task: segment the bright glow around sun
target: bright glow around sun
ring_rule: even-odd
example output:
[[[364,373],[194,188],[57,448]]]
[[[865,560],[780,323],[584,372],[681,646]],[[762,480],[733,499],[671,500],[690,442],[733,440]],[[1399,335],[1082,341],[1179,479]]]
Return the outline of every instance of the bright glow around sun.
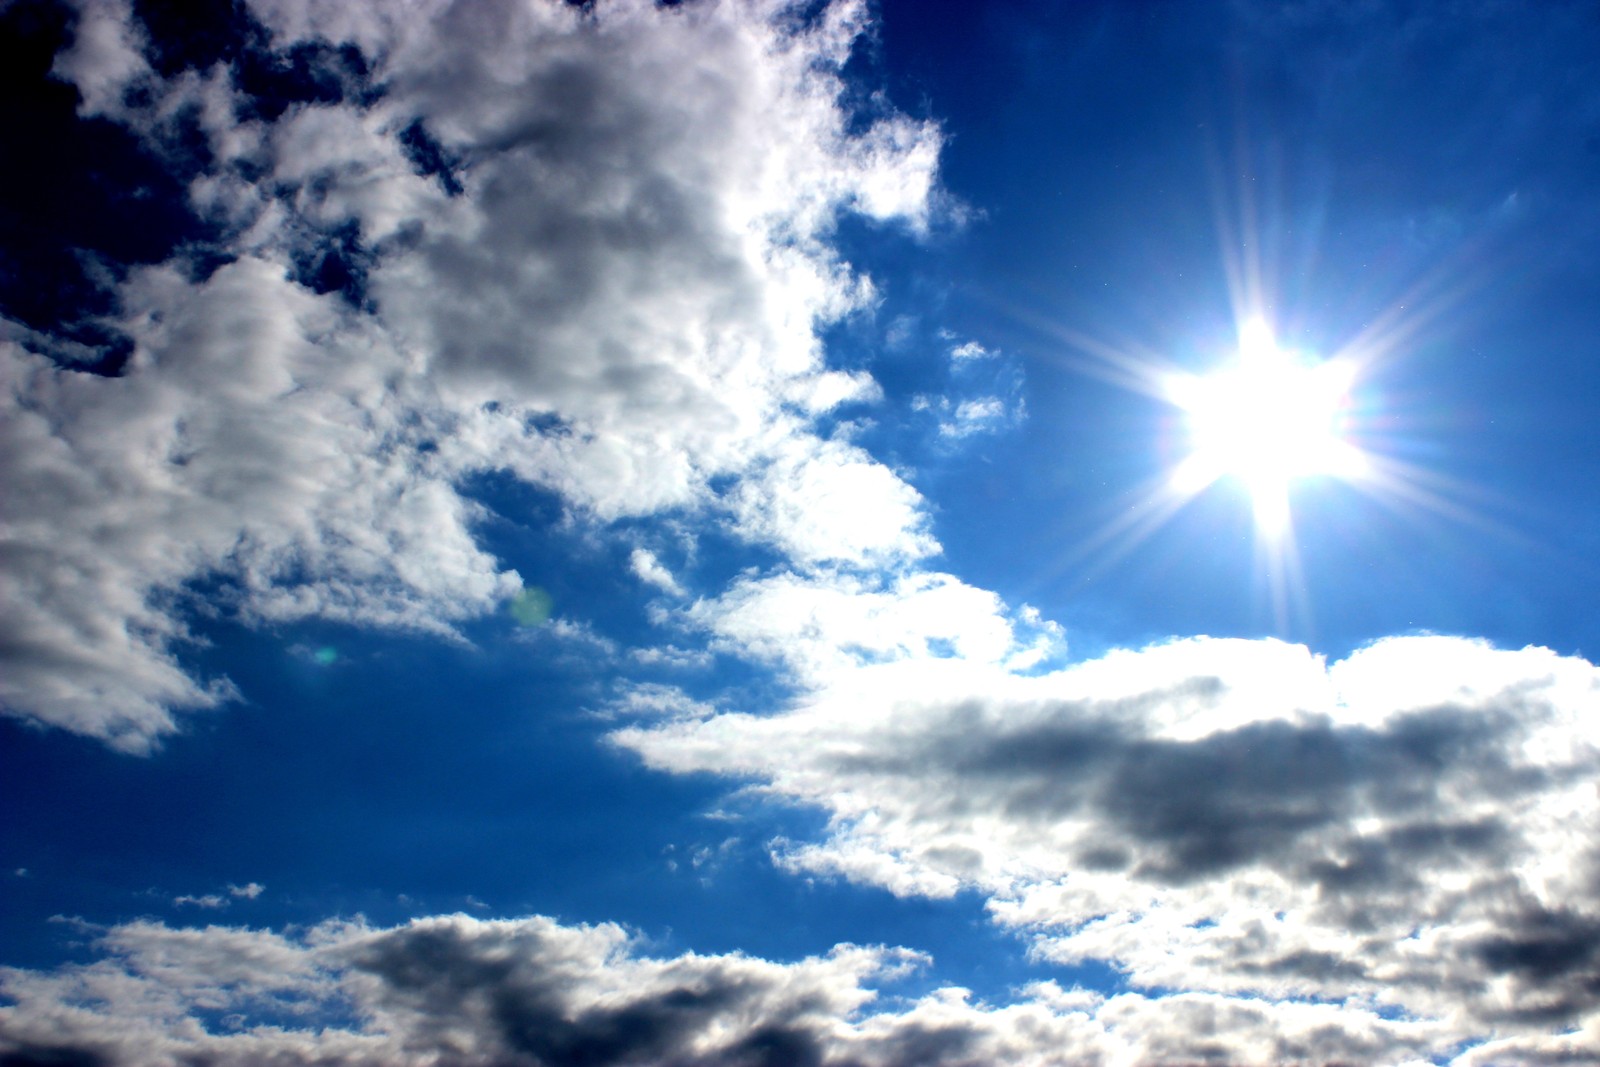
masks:
[[[1173,406],[1182,417],[1178,462],[1122,496],[1108,518],[1065,557],[1074,561],[1098,557],[1097,567],[1110,564],[1167,524],[1217,482],[1230,482],[1247,492],[1254,513],[1256,562],[1280,632],[1287,632],[1291,610],[1307,604],[1290,498],[1314,490],[1316,480],[1338,479],[1389,509],[1421,508],[1458,521],[1482,522],[1464,502],[1471,488],[1397,457],[1394,445],[1404,443],[1404,415],[1386,410],[1370,380],[1373,371],[1409,341],[1417,327],[1397,311],[1342,344],[1332,359],[1279,347],[1268,320],[1257,309],[1267,306],[1258,268],[1230,270],[1237,327],[1236,349],[1203,374],[1181,370],[1160,352],[1130,344],[1115,345],[1065,329],[1060,338],[1087,358],[1073,363],[1074,369]],[[1162,433],[1163,453],[1173,438]]]
[[[1282,536],[1289,524],[1289,486],[1295,480],[1322,475],[1354,479],[1365,472],[1366,458],[1345,436],[1353,369],[1347,362],[1315,361],[1278,348],[1264,320],[1252,319],[1241,327],[1237,360],[1206,376],[1174,375],[1165,383],[1169,400],[1185,412],[1191,453],[1173,474],[1173,488],[1188,496],[1225,477],[1239,480],[1249,491],[1259,530],[1270,537]]]

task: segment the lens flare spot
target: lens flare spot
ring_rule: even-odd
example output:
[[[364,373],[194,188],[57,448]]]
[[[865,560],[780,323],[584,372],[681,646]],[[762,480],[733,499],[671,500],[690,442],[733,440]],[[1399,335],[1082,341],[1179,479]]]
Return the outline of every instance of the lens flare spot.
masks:
[[[542,625],[549,620],[553,609],[553,599],[548,592],[537,586],[531,586],[524,589],[511,599],[508,606],[509,612],[518,625],[525,627],[536,627]]]

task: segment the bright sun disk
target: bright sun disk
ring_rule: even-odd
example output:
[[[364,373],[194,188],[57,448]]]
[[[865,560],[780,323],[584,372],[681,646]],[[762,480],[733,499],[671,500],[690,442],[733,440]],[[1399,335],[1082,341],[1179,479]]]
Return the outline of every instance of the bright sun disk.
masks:
[[[1289,519],[1288,487],[1294,480],[1321,475],[1355,478],[1366,467],[1362,455],[1344,436],[1353,367],[1340,361],[1312,361],[1277,348],[1266,325],[1258,320],[1242,328],[1237,360],[1210,375],[1176,375],[1166,383],[1170,400],[1185,412],[1191,452],[1173,475],[1174,488],[1190,495],[1218,480],[1228,476],[1242,483],[1250,493],[1258,527],[1273,537],[1286,530]]]

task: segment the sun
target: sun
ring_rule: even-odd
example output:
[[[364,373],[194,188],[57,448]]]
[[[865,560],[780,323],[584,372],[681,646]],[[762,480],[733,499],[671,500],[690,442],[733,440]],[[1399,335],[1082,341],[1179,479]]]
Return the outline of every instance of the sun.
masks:
[[[1243,325],[1236,359],[1208,375],[1174,374],[1165,382],[1166,397],[1184,413],[1190,452],[1173,474],[1173,488],[1187,497],[1226,477],[1241,482],[1250,495],[1258,529],[1269,538],[1282,537],[1290,523],[1289,487],[1296,481],[1317,476],[1333,476],[1354,480],[1367,468],[1364,455],[1347,437],[1353,368],[1347,361],[1317,361],[1279,348],[1265,322],[1254,318]]]
[[[1466,502],[1472,488],[1403,459],[1395,451],[1407,449],[1407,414],[1387,409],[1375,380],[1387,360],[1416,338],[1415,312],[1387,312],[1326,358],[1280,346],[1254,292],[1262,287],[1254,284],[1235,301],[1236,342],[1212,368],[1199,372],[1181,367],[1160,351],[1133,344],[1113,344],[1058,326],[1057,335],[1080,356],[1067,362],[1072,369],[1177,410],[1156,435],[1157,455],[1176,459],[1121,495],[1103,523],[1062,554],[1060,568],[1081,563],[1102,569],[1125,556],[1218,483],[1231,483],[1248,496],[1254,516],[1256,562],[1280,632],[1288,632],[1290,612],[1308,605],[1292,501],[1315,490],[1317,481],[1338,481],[1397,513],[1417,507],[1457,521],[1484,522]]]

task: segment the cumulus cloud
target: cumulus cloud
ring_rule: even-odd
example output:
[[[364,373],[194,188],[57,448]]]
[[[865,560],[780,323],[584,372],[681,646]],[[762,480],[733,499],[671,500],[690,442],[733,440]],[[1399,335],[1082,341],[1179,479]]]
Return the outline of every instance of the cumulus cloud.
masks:
[[[718,597],[699,600],[682,611],[681,620],[710,634],[714,648],[781,665],[796,680],[806,686],[857,685],[873,673],[853,669],[878,664],[892,670],[895,664],[933,658],[956,664],[1029,666],[1059,645],[1059,630],[1028,610],[1010,617],[998,595],[939,572],[913,571],[897,574],[862,574],[826,571],[803,574],[788,572],[744,576]]]
[[[828,244],[843,211],[925,224],[939,145],[935,128],[886,111],[863,125],[843,107],[840,70],[863,23],[862,5],[844,2],[804,17],[785,3],[664,5],[618,0],[587,6],[437,0],[406,9],[267,0],[246,5],[267,32],[244,43],[271,67],[294,49],[317,89],[274,108],[248,97],[230,61],[161,76],[144,57],[152,42],[125,2],[85,0],[54,74],[78,87],[86,109],[122,123],[176,173],[185,136],[205,146],[183,156],[191,212],[205,239],[167,262],[103,273],[112,311],[94,324],[126,345],[119,377],[98,376],[60,358],[68,338],[13,324],[0,331],[0,491],[8,502],[0,537],[0,703],[7,712],[142,751],[178,725],[174,712],[213,707],[235,695],[227,680],[196,677],[179,659],[196,606],[255,622],[315,617],[445,634],[517,593],[521,579],[478,546],[472,531],[480,510],[461,490],[476,473],[500,470],[561,493],[572,509],[600,520],[696,507],[806,563],[914,558],[935,550],[914,489],[863,451],[818,435],[811,419],[841,403],[876,397],[870,377],[826,368],[816,330],[872,294]]]
[[[177,666],[171,647],[187,635],[175,601],[187,581],[216,574],[233,580],[215,596],[247,618],[286,619],[313,614],[349,621],[446,631],[452,621],[483,610],[518,587],[473,541],[466,525],[475,512],[418,444],[427,429],[387,385],[401,361],[366,344],[371,338],[331,297],[315,295],[289,282],[278,264],[250,257],[230,264],[197,285],[167,267],[138,272],[122,291],[135,351],[130,374],[113,379],[61,369],[13,344],[0,351],[6,417],[0,475],[9,504],[4,531],[5,671],[0,694],[7,708],[138,751],[174,725],[170,709],[213,706],[232,692],[225,682],[195,680]]]
[[[126,0],[106,0],[102,3],[80,5],[72,43],[56,57],[51,73],[75,86],[80,96],[80,112],[87,116],[122,113],[123,95],[134,81],[150,71],[143,54],[141,36]]]
[[[775,447],[771,456],[731,495],[736,529],[750,538],[775,544],[796,562],[815,565],[830,563],[877,566],[919,559],[938,552],[939,546],[928,531],[920,493],[858,446],[794,435]]]
[[[844,651],[796,657],[811,687],[790,711],[769,716],[729,713],[628,727],[613,736],[660,770],[721,772],[830,815],[825,840],[774,844],[780,863],[797,872],[840,876],[912,896],[983,892],[995,921],[1027,935],[1040,955],[1063,962],[1108,961],[1139,987],[1360,1005],[1438,1022],[1463,1042],[1593,1030],[1600,1017],[1600,799],[1593,784],[1600,765],[1600,670],[1537,647],[1512,652],[1457,638],[1390,638],[1330,665],[1301,647],[1273,641],[1190,639],[1024,677],[1004,667],[998,641],[975,661],[891,647],[877,663]],[[783,640],[734,616],[719,624],[754,655],[771,655]],[[804,643],[803,613],[765,611]]]
[[[0,1057],[11,1063],[90,1063],[98,1065],[487,1063],[552,1067],[570,1064],[805,1064],[874,1067],[995,1064],[1112,1065],[1213,1062],[1248,1063],[1400,1062],[1439,1037],[1428,1025],[1312,1004],[1279,1005],[1213,995],[1102,995],[1043,982],[1003,1006],[974,1002],[964,990],[948,987],[914,999],[881,999],[870,983],[891,982],[926,960],[905,950],[841,945],[822,955],[782,964],[738,954],[655,957],[615,925],[566,926],[544,918],[486,921],[454,914],[387,929],[334,920],[294,934],[223,927],[184,929],[143,921],[104,931],[95,960],[50,971],[0,970]]]
[[[997,354],[976,341],[969,340],[951,348],[949,352],[950,359],[958,363],[964,361],[990,358]]]
[[[644,582],[661,590],[676,595],[681,595],[683,591],[682,587],[669,569],[663,564],[653,552],[641,547],[635,547],[630,554],[630,567],[634,574]]]

